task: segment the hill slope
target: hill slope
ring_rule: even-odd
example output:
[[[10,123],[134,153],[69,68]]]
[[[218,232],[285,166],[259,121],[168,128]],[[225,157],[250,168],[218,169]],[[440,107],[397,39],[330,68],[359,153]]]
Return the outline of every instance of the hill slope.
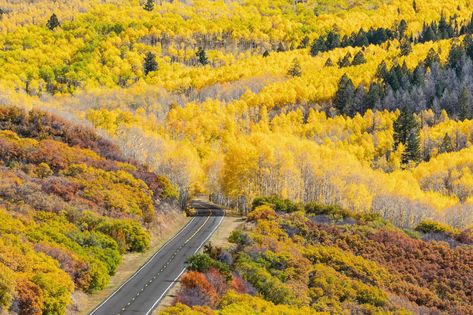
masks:
[[[264,198],[255,203],[256,208],[250,213],[244,227],[231,235],[230,240],[234,245],[229,249],[207,246],[205,252],[190,258],[188,264],[190,271],[182,277],[182,287],[176,298],[177,305],[164,310],[164,314],[233,314],[254,311],[259,314],[283,313],[288,314],[309,314],[313,313],[348,314],[473,314],[473,294],[473,237],[472,231],[454,232],[432,223],[425,222],[415,230],[400,230],[378,216],[369,214],[354,216],[338,208],[311,204],[302,207],[274,198]]]
[[[146,171],[142,166],[126,161],[116,146],[96,135],[92,130],[74,125],[47,113],[36,111],[28,112],[14,108],[0,108],[0,115],[0,285],[0,308],[22,314],[62,314],[71,301],[71,295],[76,289],[89,293],[104,288],[120,263],[122,254],[129,252],[142,252],[150,246],[150,235],[146,227],[153,226],[159,202],[174,197],[172,189],[166,180]]]

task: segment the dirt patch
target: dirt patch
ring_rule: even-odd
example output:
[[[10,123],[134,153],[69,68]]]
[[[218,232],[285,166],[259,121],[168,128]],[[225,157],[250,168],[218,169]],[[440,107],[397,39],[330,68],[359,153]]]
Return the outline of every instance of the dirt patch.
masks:
[[[102,291],[89,295],[78,292],[73,295],[73,305],[68,309],[67,314],[73,315],[82,314],[87,314],[111,294],[137,270],[150,259],[153,254],[158,251],[161,246],[169,239],[175,235],[189,220],[181,211],[174,210],[168,211],[165,215],[158,219],[158,225],[160,228],[153,229],[151,232],[152,239],[150,249],[144,253],[135,253],[127,254],[122,257],[122,262],[118,268],[116,274],[111,278],[108,286]]]
[[[215,246],[226,247],[230,246],[228,239],[232,231],[236,229],[241,226],[244,221],[241,217],[235,215],[231,212],[227,212],[227,214],[219,227],[212,236],[209,241]],[[180,288],[180,284],[179,279],[169,292],[165,296],[162,300],[153,314],[158,314],[167,307],[172,306],[176,295]]]

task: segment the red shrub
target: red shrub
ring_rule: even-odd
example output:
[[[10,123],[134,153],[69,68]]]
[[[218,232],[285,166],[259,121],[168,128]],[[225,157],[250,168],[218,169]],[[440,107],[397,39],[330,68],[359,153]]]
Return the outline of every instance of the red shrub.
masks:
[[[22,278],[18,278],[16,284],[16,289],[17,293],[16,300],[18,304],[18,315],[41,315],[43,307],[43,293],[41,289],[37,285],[30,281]]]
[[[204,306],[215,307],[218,301],[218,297],[217,293],[215,289],[209,282],[204,274],[199,272],[194,271],[190,271],[183,276],[181,281],[182,287],[176,298],[176,302],[185,304],[189,306],[193,306],[197,305]]]

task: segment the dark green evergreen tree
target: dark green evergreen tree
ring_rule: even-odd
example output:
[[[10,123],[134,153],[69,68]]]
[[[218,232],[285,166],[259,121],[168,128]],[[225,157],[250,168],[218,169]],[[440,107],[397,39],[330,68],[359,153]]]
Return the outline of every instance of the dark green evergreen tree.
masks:
[[[464,40],[463,44],[464,46],[466,55],[471,59],[473,59],[473,38],[471,34],[466,34]]]
[[[354,46],[358,47],[362,47],[369,46],[369,40],[366,33],[362,28],[357,34],[354,41]]]
[[[338,65],[340,68],[347,67],[351,65],[351,60],[352,56],[350,52],[348,52],[345,56],[338,61]]]
[[[385,80],[388,74],[388,70],[386,62],[383,60],[378,66],[376,73],[376,76],[377,78]]]
[[[426,58],[424,62],[426,67],[431,68],[433,64],[440,64],[440,57],[438,53],[432,48],[431,48],[428,53]]]
[[[270,56],[270,52],[267,50],[264,51],[262,56],[265,58]]]
[[[148,11],[153,11],[155,4],[154,0],[147,0],[143,8]]]
[[[421,64],[419,64],[415,69],[412,76],[412,84],[416,85],[417,86],[423,86],[425,82],[425,78],[426,72],[425,67]]]
[[[425,26],[424,31],[423,29],[420,41],[423,42],[433,41],[437,39],[436,33],[432,27],[433,26]]]
[[[443,153],[448,153],[453,151],[454,150],[451,137],[446,133],[442,141],[442,143],[440,147],[440,152]]]
[[[420,159],[420,129],[415,117],[412,111],[408,109],[402,109],[400,114],[398,118],[394,123],[394,144],[396,149],[401,143],[405,146],[405,150],[402,157],[402,163],[405,164],[411,161],[418,162]]]
[[[49,19],[47,23],[47,25],[48,29],[53,30],[61,25],[60,24],[60,23],[56,15],[56,14],[53,13]]]
[[[373,109],[374,108],[379,104],[382,97],[382,87],[380,83],[375,82],[371,83],[371,84],[365,99],[364,102],[366,107],[369,108]]]
[[[341,45],[340,35],[337,33],[333,31],[331,31],[327,34],[326,45],[328,50],[331,50],[340,47]]]
[[[417,129],[412,129],[408,136],[407,142],[406,144],[406,148],[402,156],[402,164],[406,164],[412,161],[413,162],[419,162],[421,157],[420,146],[420,139],[419,130]]]
[[[398,38],[400,39],[404,37],[406,32],[408,28],[408,24],[407,24],[406,20],[402,19],[399,23],[397,28],[398,34]]]
[[[196,57],[198,58],[198,62],[202,65],[206,65],[209,64],[208,58],[205,50],[201,47],[199,47],[198,51],[196,53]]]
[[[321,37],[315,40],[314,41],[311,47],[310,52],[311,56],[315,57],[316,56],[317,56],[319,52],[323,52],[328,50],[326,44],[325,45],[325,40]]]
[[[366,63],[366,60],[363,52],[361,51],[359,51],[354,57],[352,62],[351,65],[353,66],[360,65]]]
[[[402,40],[400,46],[401,56],[405,56],[409,55],[412,51],[412,49],[411,42],[408,40]]]
[[[467,87],[463,87],[458,98],[458,105],[459,117],[461,120],[470,119],[472,118],[472,110],[471,105],[472,97],[470,92]]]
[[[328,58],[325,63],[325,67],[330,67],[334,66],[333,62],[331,58]]]
[[[457,74],[461,73],[462,67],[462,58],[465,53],[464,49],[461,45],[453,44],[449,52],[448,61],[448,67],[453,69],[456,70]]]
[[[158,63],[157,63],[155,54],[151,52],[148,52],[146,55],[144,63],[144,74],[146,75],[151,72],[159,70],[158,69]]]
[[[297,47],[301,49],[306,48],[309,46],[310,40],[308,36],[305,36],[302,40],[299,46]]]
[[[289,75],[293,77],[300,77],[302,74],[302,72],[299,61],[297,58],[294,58],[290,69],[288,71],[288,75]]]
[[[351,79],[345,74],[344,74],[340,80],[338,84],[338,89],[335,95],[333,102],[334,107],[342,114],[346,113],[346,109],[353,108],[354,102],[355,92],[355,88],[353,83]]]

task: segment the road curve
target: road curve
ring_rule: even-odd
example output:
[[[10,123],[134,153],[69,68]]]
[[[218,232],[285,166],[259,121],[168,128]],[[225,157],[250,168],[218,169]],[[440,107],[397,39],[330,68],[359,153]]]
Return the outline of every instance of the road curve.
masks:
[[[198,211],[198,215],[192,218],[192,220],[171,239],[144,265],[117,290],[91,312],[90,315],[115,315],[136,314],[147,315],[151,314],[168,291],[185,271],[185,262],[187,258],[197,252],[208,240],[218,227],[222,221],[224,216],[224,211],[214,205],[199,201],[193,201],[192,206]]]

